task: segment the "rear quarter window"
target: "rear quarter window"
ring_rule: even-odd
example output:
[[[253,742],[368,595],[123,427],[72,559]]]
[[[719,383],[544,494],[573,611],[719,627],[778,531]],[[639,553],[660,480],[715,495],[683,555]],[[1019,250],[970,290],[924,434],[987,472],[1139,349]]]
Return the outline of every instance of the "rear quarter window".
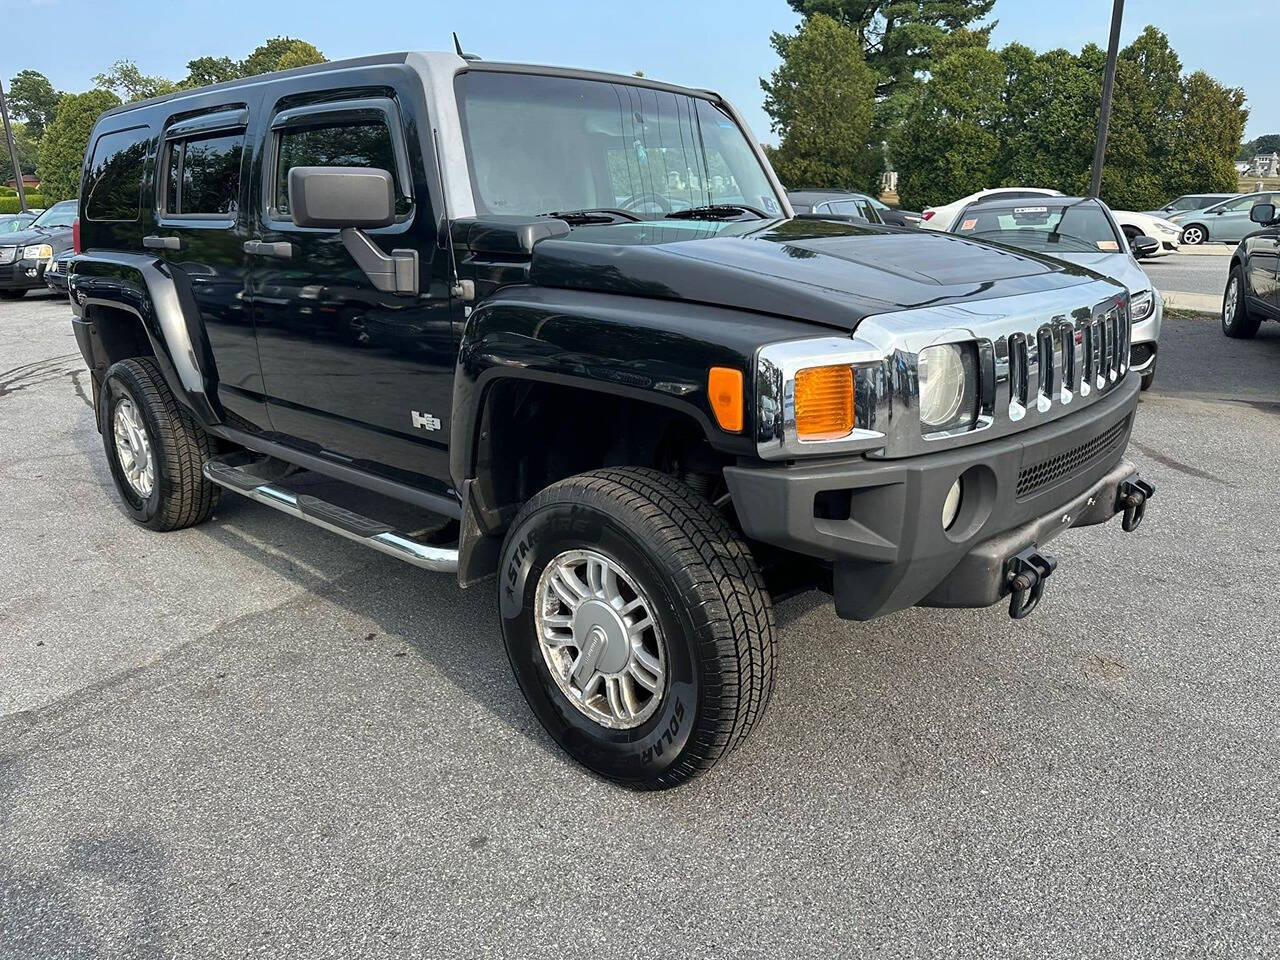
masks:
[[[87,220],[106,222],[135,222],[140,216],[144,165],[150,142],[149,127],[141,126],[123,130],[103,133],[94,142],[87,171],[84,192],[83,214]]]

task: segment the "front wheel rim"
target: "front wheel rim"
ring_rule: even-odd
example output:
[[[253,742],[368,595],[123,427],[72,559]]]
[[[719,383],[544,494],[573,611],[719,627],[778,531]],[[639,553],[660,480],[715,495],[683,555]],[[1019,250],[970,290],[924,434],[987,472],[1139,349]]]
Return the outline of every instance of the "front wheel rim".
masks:
[[[129,398],[122,398],[116,406],[113,418],[113,434],[117,458],[126,481],[135,494],[145,500],[149,498],[154,488],[155,476],[154,456],[148,435],[137,408]]]
[[[664,697],[667,675],[666,643],[653,604],[634,578],[618,562],[596,551],[580,549],[562,552],[550,561],[539,578],[536,594],[535,623],[542,657],[555,684],[576,710],[598,724],[611,729],[633,729],[653,717]]]
[[[1224,326],[1228,327],[1232,326],[1234,319],[1238,302],[1238,280],[1233,277],[1229,283],[1223,310],[1223,322]]]
[[[1194,227],[1184,230],[1183,241],[1189,245],[1196,245],[1200,243],[1203,238],[1202,232],[1199,228]]]

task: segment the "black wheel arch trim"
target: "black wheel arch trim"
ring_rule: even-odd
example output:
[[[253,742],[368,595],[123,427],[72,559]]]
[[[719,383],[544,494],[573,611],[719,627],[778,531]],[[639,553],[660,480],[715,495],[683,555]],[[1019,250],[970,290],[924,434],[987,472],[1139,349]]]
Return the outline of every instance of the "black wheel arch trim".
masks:
[[[215,398],[216,370],[187,276],[151,255],[98,251],[73,258],[69,281],[71,306],[77,320],[92,320],[91,308],[98,306],[124,311],[136,317],[149,341],[159,367],[174,395],[191,408],[205,425],[220,424],[222,417]]]

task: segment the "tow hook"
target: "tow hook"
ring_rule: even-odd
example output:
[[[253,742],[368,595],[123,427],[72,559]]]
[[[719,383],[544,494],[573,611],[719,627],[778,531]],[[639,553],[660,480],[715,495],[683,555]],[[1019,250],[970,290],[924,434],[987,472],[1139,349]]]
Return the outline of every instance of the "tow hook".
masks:
[[[1126,532],[1134,532],[1144,519],[1147,501],[1154,496],[1155,486],[1142,478],[1139,474],[1135,473],[1120,483],[1117,490],[1116,512],[1123,512],[1122,529]]]
[[[1046,581],[1058,566],[1056,558],[1040,552],[1037,547],[1031,546],[1005,562],[1005,579],[1011,590],[1009,613],[1012,619],[1019,620],[1029,615],[1039,605]]]

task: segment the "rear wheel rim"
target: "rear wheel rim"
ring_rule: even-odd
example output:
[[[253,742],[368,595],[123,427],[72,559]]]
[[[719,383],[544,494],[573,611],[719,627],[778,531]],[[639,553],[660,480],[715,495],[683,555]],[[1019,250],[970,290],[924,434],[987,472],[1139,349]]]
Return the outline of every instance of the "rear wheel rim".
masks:
[[[594,550],[563,551],[549,562],[539,578],[536,596],[535,623],[541,655],[555,684],[576,710],[601,726],[612,729],[632,729],[652,718],[664,698],[668,669],[666,644],[654,605],[637,582],[618,562]]]
[[[1224,303],[1223,314],[1223,323],[1224,327],[1231,327],[1233,324],[1238,303],[1239,293],[1238,278],[1232,277],[1229,283]]]
[[[117,403],[113,418],[113,434],[117,458],[126,481],[135,494],[144,500],[148,499],[154,489],[155,477],[154,458],[149,438],[138,409],[130,398],[124,397]]]

